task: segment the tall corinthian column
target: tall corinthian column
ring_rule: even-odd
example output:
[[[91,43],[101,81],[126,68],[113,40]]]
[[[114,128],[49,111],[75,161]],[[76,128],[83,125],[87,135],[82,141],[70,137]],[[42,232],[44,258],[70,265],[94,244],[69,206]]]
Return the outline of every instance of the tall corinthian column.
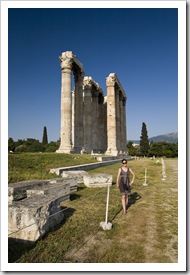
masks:
[[[116,105],[115,86],[115,78],[114,76],[110,76],[106,78],[107,92],[107,140],[107,149],[106,154],[116,156],[118,155],[117,144],[116,122]]]
[[[75,81],[74,102],[74,152],[76,153],[80,153],[81,150],[84,145],[83,130],[83,73],[80,71],[78,70],[73,72],[74,74]]]
[[[127,133],[126,118],[126,102],[127,98],[123,98],[123,123],[124,127],[122,128],[124,128],[123,135],[123,143],[124,141],[123,147],[124,153],[127,153],[127,146],[126,148],[127,142]]]
[[[70,153],[72,150],[72,143],[71,128],[72,123],[71,102],[71,98],[72,78],[72,62],[71,58],[70,58],[65,55],[60,56],[62,74],[61,79],[61,123],[60,136],[61,140],[59,149],[55,152],[60,153]]]
[[[83,85],[84,89],[84,148],[87,153],[91,153],[92,149],[92,85],[91,78],[89,77],[84,77]]]

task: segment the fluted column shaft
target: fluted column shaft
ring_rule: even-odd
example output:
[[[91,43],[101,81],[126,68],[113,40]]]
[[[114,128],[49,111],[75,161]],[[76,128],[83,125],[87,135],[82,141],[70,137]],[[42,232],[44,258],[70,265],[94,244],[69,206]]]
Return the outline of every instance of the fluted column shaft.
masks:
[[[126,126],[126,100],[124,97],[123,102],[123,126],[124,124],[123,130],[124,128],[123,135],[123,143],[124,141],[123,148],[124,152],[127,152],[126,143],[127,145],[127,141]]]
[[[74,103],[75,101],[74,108],[74,152],[76,153],[80,153],[81,150],[84,145],[83,138],[83,76],[78,75],[76,76],[75,77],[75,90]]]
[[[70,63],[68,62],[67,66],[62,66],[61,95],[61,126],[60,135],[61,139],[60,148],[56,151],[61,153],[63,152],[70,153],[72,148],[71,126],[72,122],[71,109],[71,92],[72,82],[71,77],[72,73]]]
[[[116,101],[114,83],[114,79],[113,79],[109,77],[106,79],[107,91],[107,140],[108,138],[107,145],[108,146],[107,149],[106,154],[112,155],[116,155],[118,154],[117,147],[117,141],[116,137],[117,133],[116,132]]]
[[[102,95],[99,98],[99,135],[98,133],[99,139],[98,137],[99,144],[99,148],[100,152],[103,152],[104,148],[104,139],[105,135],[104,130],[105,129],[104,126],[104,99]]]
[[[84,83],[84,148],[87,153],[91,153],[92,149],[92,96],[91,91],[92,87],[89,82],[87,83],[88,82]]]
[[[98,92],[94,92],[92,95],[92,147],[94,152],[97,152],[99,150],[98,145],[98,137],[99,139],[98,132],[98,126],[99,128],[98,121],[99,114],[98,103]]]
[[[122,152],[123,154],[124,148],[124,120],[123,105],[123,97],[124,96],[120,95],[120,99],[119,103],[120,107],[120,142],[121,146],[120,144],[120,149]]]
[[[118,90],[115,94],[116,98],[116,141],[118,153],[120,152],[121,148],[121,138],[120,123],[120,113],[119,98],[119,94]]]

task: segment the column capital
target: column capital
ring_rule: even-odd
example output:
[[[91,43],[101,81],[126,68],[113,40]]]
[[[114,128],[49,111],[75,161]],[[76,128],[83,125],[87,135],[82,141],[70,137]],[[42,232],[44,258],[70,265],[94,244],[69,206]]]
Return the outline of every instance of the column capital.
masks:
[[[72,67],[72,62],[73,62],[72,58],[65,56],[60,56],[59,58],[61,62],[61,68],[62,70],[66,69],[70,69],[71,71]]]
[[[111,75],[109,75],[106,79],[106,86],[109,87],[114,87],[116,79],[115,80],[115,76]]]
[[[86,89],[91,89],[92,87],[92,83],[93,85],[92,80],[92,78],[87,76],[85,76],[83,80],[83,88]]]

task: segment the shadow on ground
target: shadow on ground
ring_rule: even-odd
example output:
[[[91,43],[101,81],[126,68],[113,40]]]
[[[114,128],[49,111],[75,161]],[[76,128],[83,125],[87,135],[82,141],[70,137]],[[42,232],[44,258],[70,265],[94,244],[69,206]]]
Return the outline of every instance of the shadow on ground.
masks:
[[[131,205],[135,204],[137,200],[138,200],[142,197],[136,192],[135,192],[131,194],[130,195],[128,201],[128,205],[127,209],[130,209],[128,208],[132,206]],[[122,207],[115,213],[115,214],[111,220],[109,221],[111,222],[116,218],[119,213],[123,210]]]
[[[31,249],[35,247],[37,243],[40,239],[35,242],[28,241],[20,239],[10,238],[8,238],[8,262],[11,263],[15,263],[25,252],[29,252]],[[61,227],[63,226],[63,225],[66,221],[68,219],[73,215],[76,210],[73,208],[61,207],[61,212],[62,210],[64,214],[64,218],[61,223],[60,223],[49,230],[41,239],[45,239],[49,233],[56,231]]]

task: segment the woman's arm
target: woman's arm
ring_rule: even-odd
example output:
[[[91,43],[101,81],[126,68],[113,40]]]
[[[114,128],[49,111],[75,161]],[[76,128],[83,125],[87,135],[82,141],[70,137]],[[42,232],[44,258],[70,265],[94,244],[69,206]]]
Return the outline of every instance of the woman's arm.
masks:
[[[133,184],[135,177],[135,173],[131,170],[133,169],[129,169],[129,170],[132,175],[132,179],[129,184],[131,186]]]
[[[119,184],[120,178],[121,168],[119,168],[118,171],[116,183],[118,189],[119,188]]]

